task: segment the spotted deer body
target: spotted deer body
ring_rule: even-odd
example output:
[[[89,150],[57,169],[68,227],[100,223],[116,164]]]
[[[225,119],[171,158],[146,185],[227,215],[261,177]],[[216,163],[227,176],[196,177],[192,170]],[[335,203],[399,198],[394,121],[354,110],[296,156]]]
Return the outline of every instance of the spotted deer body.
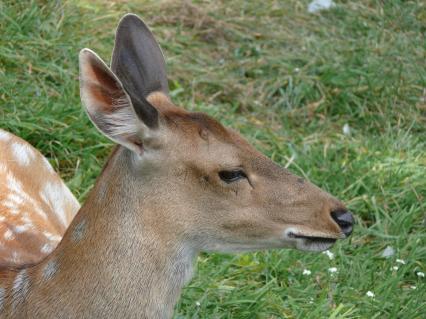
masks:
[[[101,132],[117,144],[88,198],[74,219],[57,248],[45,259],[36,266],[5,270],[0,276],[7,279],[0,283],[0,308],[4,318],[169,318],[183,286],[191,277],[194,260],[200,251],[245,251],[273,248],[297,248],[303,250],[320,251],[331,247],[336,240],[350,235],[353,221],[352,216],[341,202],[323,190],[285,170],[257,151],[239,135],[205,114],[189,112],[173,104],[169,96],[164,61],[161,51],[152,34],[143,22],[135,15],[127,15],[120,21],[110,68],[92,51],[85,49],[80,52],[80,76],[81,98],[90,119]]]
[[[8,132],[0,129],[0,267],[25,265],[39,262],[55,248],[80,207],[78,202],[44,156],[27,142]]]

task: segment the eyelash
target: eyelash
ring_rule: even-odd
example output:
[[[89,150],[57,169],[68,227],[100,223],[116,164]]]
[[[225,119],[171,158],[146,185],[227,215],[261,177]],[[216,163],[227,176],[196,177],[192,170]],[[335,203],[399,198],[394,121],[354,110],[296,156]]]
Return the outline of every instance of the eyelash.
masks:
[[[218,174],[221,180],[229,184],[230,183],[235,182],[241,179],[246,178],[247,180],[247,176],[244,172],[244,171],[236,169],[236,170],[227,171],[225,170],[219,172]]]

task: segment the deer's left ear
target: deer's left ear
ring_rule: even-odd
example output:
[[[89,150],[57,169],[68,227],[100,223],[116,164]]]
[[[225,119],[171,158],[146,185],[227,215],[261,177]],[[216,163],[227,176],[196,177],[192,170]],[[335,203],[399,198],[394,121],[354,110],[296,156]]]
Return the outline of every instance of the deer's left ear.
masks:
[[[137,153],[141,154],[143,150],[143,140],[145,135],[152,135],[147,132],[157,129],[159,121],[158,111],[143,97],[135,97],[132,101],[117,77],[99,57],[92,51],[88,49],[83,49],[80,53],[79,57],[80,71],[80,93],[82,102],[90,118],[96,127],[106,136],[115,142],[120,144]],[[137,103],[136,107],[132,104]]]

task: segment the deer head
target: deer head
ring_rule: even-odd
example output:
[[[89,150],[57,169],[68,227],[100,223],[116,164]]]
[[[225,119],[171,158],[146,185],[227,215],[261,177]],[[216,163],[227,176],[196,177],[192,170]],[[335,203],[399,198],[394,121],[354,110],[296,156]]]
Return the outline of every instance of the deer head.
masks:
[[[281,167],[259,152],[236,132],[223,126],[219,122],[203,113],[193,113],[173,104],[169,96],[164,57],[158,44],[145,24],[136,15],[125,15],[119,24],[110,68],[92,51],[85,49],[80,52],[81,98],[90,119],[103,134],[120,145],[119,152],[123,158],[114,174],[120,174],[121,170],[127,171],[132,177],[129,188],[136,194],[129,204],[129,211],[122,213],[140,216],[141,225],[151,225],[156,232],[164,235],[172,233],[189,243],[197,250],[212,251],[242,251],[269,248],[293,247],[298,249],[318,251],[328,249],[336,240],[350,236],[353,225],[353,217],[340,201],[311,183]],[[144,192],[138,195],[138,189],[150,190]]]

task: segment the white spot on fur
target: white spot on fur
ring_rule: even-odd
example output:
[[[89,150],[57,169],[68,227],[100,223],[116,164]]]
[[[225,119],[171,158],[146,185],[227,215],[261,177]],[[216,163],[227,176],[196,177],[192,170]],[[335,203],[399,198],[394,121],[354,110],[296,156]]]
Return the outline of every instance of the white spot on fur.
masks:
[[[8,198],[9,200],[14,202],[19,205],[24,203],[24,199],[18,194],[14,193],[10,193],[8,196]]]
[[[45,254],[49,254],[54,250],[55,246],[50,243],[48,243],[44,244],[41,248],[40,251]]]
[[[0,141],[2,141],[6,142],[10,140],[11,138],[11,134],[3,130],[0,130]]]
[[[62,237],[58,235],[55,235],[49,232],[43,232],[44,236],[49,240],[51,241],[58,242],[62,239]]]
[[[26,286],[28,282],[27,273],[26,269],[22,269],[17,275],[15,279],[13,284],[13,288],[14,292],[20,291]]]
[[[73,230],[72,235],[72,240],[75,242],[79,242],[84,236],[84,235],[86,228],[86,223],[84,219],[77,224]]]
[[[10,240],[14,239],[14,235],[12,231],[9,229],[7,229],[4,233],[4,239],[6,240]]]
[[[16,204],[13,202],[8,200],[4,200],[2,203],[2,205],[6,208],[7,208],[11,210],[16,210],[17,208]]]
[[[65,208],[63,189],[62,185],[52,182],[47,182],[41,191],[40,196],[46,204],[50,206],[52,210],[58,217],[64,226],[68,226],[68,222],[66,217]]]
[[[46,220],[48,220],[47,214],[37,205],[34,205],[33,207],[36,212],[42,217]]]
[[[32,219],[29,216],[28,212],[23,212],[21,219],[23,223],[32,223]]]
[[[15,178],[12,173],[9,172],[6,177],[7,183],[7,187],[12,191],[16,193],[20,194],[24,192],[23,190],[22,183]]]
[[[35,158],[35,154],[32,148],[29,146],[25,144],[18,143],[14,143],[11,145],[12,153],[13,153],[15,158],[20,165],[24,166],[28,166],[33,159]]]
[[[23,200],[23,202],[25,202],[32,206],[34,210],[35,211],[42,217],[46,220],[47,220],[47,216],[45,212],[40,208],[37,202],[24,191],[22,183],[14,177],[12,173],[9,172],[6,177],[6,180],[9,191],[19,195]],[[16,215],[18,213],[17,208],[11,208],[15,210],[16,211],[11,211],[11,213]]]
[[[46,281],[52,279],[54,275],[55,275],[59,268],[57,262],[54,260],[49,260],[49,262],[44,266],[43,271],[43,277]]]
[[[30,284],[29,282],[29,278],[26,269],[24,269],[19,272],[14,281],[13,286],[13,304],[15,308],[19,303],[23,301],[28,292]]]
[[[21,195],[13,192],[10,192],[7,197],[2,203],[3,207],[7,208],[10,210],[8,212],[13,215],[18,215],[20,212],[19,206],[25,203],[25,201]]]
[[[14,227],[15,232],[18,233],[22,233],[27,231],[31,229],[32,225],[33,224],[25,224],[21,225],[18,225]]]

